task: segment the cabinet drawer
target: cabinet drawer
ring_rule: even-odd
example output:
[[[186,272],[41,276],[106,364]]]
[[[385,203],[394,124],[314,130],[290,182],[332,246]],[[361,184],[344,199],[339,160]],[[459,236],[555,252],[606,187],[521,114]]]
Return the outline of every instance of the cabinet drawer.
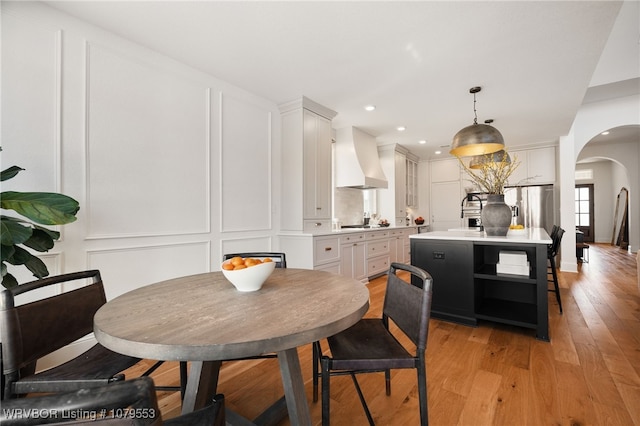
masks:
[[[331,232],[331,220],[305,220],[303,224],[304,232],[312,234],[316,233],[320,233]]]
[[[395,229],[388,231],[391,238],[392,237],[399,237],[404,235],[408,235],[408,229]]]
[[[356,243],[357,242],[364,241],[364,234],[362,233],[353,233],[355,234],[342,235],[340,238],[340,244]]]
[[[371,240],[384,239],[389,237],[389,231],[385,230],[386,231],[372,231],[368,232],[365,234],[365,238],[367,241]]]
[[[330,237],[328,238],[314,238],[314,265],[336,261],[340,260],[339,245],[339,237]]]
[[[367,273],[369,277],[387,272],[389,268],[390,264],[389,256],[387,255],[385,256],[380,256],[373,258],[369,259],[367,263]]]
[[[380,255],[384,255],[389,253],[389,240],[381,240],[379,241],[367,242],[367,258],[375,257]]]

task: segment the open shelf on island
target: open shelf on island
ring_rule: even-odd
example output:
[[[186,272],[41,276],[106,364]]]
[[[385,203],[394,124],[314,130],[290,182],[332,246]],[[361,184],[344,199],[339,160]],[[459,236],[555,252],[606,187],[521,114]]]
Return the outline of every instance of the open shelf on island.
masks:
[[[536,328],[538,323],[537,318],[537,306],[534,304],[496,299],[486,298],[482,300],[482,304],[476,308],[476,318],[493,321],[497,321],[502,323],[530,328]]]

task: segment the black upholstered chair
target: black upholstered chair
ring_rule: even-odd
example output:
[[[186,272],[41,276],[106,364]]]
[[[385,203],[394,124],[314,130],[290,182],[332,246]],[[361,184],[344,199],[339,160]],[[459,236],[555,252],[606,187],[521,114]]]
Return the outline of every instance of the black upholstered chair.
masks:
[[[223,262],[234,257],[240,257],[247,258],[247,257],[260,259],[271,258],[276,264],[276,268],[286,268],[286,257],[285,253],[273,252],[248,252],[244,253],[239,253],[223,254]]]
[[[61,423],[86,426],[95,424],[118,425],[133,425],[137,426],[150,425],[185,426],[225,426],[225,418],[224,399],[223,395],[216,395],[210,404],[199,410],[163,421],[158,405],[155,386],[152,379],[148,377],[141,377],[131,380],[121,381],[108,385],[73,391],[3,401],[0,413],[0,422],[17,426]]]
[[[560,246],[563,235],[566,232],[561,227],[557,227],[551,236],[552,240],[552,244],[548,246],[547,256],[548,260],[548,266],[547,271],[548,281],[553,283],[554,287],[548,291],[555,293],[557,302],[559,306],[560,313],[563,313],[560,291],[558,281],[556,259]]]
[[[392,263],[388,275],[382,318],[365,318],[346,330],[327,339],[330,355],[322,354],[320,343],[316,342],[313,348],[313,401],[317,401],[318,376],[322,378],[322,424],[328,426],[330,413],[330,376],[350,374],[370,424],[374,424],[372,417],[356,377],[360,373],[385,372],[386,392],[390,396],[390,369],[416,369],[419,395],[421,425],[428,425],[426,370],[425,360],[432,295],[432,278],[426,271],[411,265]],[[415,351],[409,351],[402,345],[390,330],[389,320],[393,321],[400,331],[415,344]],[[411,284],[397,275],[398,271],[407,271],[410,275]],[[317,372],[320,365],[321,371]]]
[[[98,344],[69,361],[47,370],[35,373],[36,362],[41,358],[93,332],[93,318],[95,313],[107,301],[99,270],[90,270],[45,278],[20,285],[0,292],[0,316],[1,320],[3,387],[2,398],[6,400],[30,393],[42,393],[63,392],[103,385],[124,379],[123,371],[137,363],[141,359],[115,353]],[[30,296],[30,303],[16,304],[16,297],[25,294]],[[43,292],[59,291],[58,286],[65,291],[45,298]],[[143,374],[151,374],[160,363],[156,364]],[[88,284],[80,287],[86,280],[91,280]]]

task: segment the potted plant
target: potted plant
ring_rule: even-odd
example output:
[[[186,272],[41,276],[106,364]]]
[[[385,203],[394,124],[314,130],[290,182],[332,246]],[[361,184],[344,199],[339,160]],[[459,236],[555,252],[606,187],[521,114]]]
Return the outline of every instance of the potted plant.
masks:
[[[511,222],[512,209],[504,203],[504,190],[509,178],[519,165],[515,156],[513,162],[505,149],[494,153],[473,157],[468,166],[459,156],[458,159],[471,180],[479,187],[480,191],[487,194],[487,205],[482,209],[481,218],[486,234],[490,236],[506,236]]]
[[[50,274],[44,262],[30,252],[29,249],[39,252],[45,252],[51,249],[60,236],[59,232],[40,225],[58,225],[70,223],[76,220],[76,215],[79,209],[79,203],[72,198],[58,193],[36,192],[23,192],[7,191],[0,193],[0,207],[4,210],[12,210],[25,218],[2,214],[0,218],[1,258],[1,267],[2,285],[7,289],[18,285],[16,278],[8,272],[7,264],[26,267],[36,277],[40,279]],[[1,172],[0,181],[9,180],[25,169],[17,166],[11,166]]]

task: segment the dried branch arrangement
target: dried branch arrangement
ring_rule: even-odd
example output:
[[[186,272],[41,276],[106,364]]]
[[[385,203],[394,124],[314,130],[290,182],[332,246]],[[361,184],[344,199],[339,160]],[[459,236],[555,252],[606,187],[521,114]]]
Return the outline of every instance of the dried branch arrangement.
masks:
[[[490,194],[504,194],[504,188],[508,183],[508,179],[515,170],[520,164],[515,156],[512,160],[505,151],[498,160],[494,154],[485,154],[481,160],[477,162],[476,168],[471,168],[463,161],[461,157],[457,157],[460,163],[473,182],[477,185],[482,192]]]

